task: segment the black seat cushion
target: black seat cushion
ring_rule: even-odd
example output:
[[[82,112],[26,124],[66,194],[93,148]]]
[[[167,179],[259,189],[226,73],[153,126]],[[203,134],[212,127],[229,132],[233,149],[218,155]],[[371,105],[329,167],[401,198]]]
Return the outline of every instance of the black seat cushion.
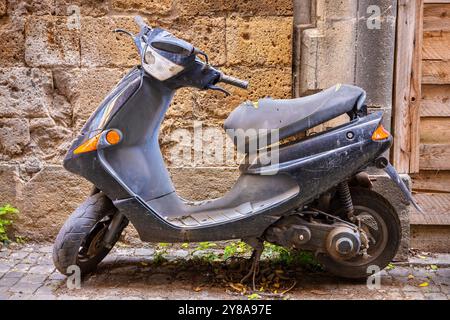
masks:
[[[244,134],[247,145],[255,131],[266,131],[278,129],[278,138],[282,139],[293,135],[353,110],[358,110],[362,107],[365,100],[366,94],[364,90],[358,87],[350,85],[338,85],[309,96],[293,99],[283,99],[277,100],[269,98],[261,99],[256,103],[246,102],[237,107],[229,116],[225,121],[224,126],[228,133],[233,139],[236,144]]]

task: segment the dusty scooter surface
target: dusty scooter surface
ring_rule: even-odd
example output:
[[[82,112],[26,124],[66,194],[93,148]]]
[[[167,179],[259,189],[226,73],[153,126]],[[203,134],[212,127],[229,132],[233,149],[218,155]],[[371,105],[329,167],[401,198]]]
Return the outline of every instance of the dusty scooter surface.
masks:
[[[240,151],[247,154],[246,161],[240,167],[241,174],[232,189],[221,198],[197,202],[187,201],[177,195],[162,156],[158,140],[160,125],[176,91],[184,86],[202,90],[216,90],[229,94],[219,83],[246,89],[247,82],[226,75],[210,65],[206,53],[162,29],[149,27],[137,16],[140,32],[135,35],[123,30],[115,30],[131,36],[141,56],[141,64],[130,71],[108,95],[86,123],[65,157],[64,168],[94,183],[94,190],[65,223],[57,237],[53,252],[54,264],[64,274],[71,265],[78,265],[84,274],[92,272],[111,249],[129,222],[136,228],[143,242],[185,242],[241,239],[254,247],[252,271],[256,271],[264,240],[287,248],[313,251],[326,270],[345,278],[361,278],[369,276],[368,268],[374,265],[383,269],[396,254],[400,240],[400,222],[392,204],[371,189],[371,182],[364,170],[370,166],[384,168],[408,198],[413,199],[394,169],[382,155],[392,144],[392,136],[381,126],[382,112],[367,114],[364,89],[349,85],[337,85],[314,95],[296,99],[278,100],[267,98],[255,102],[245,102],[236,108],[225,121],[225,129]],[[347,114],[350,119],[347,123],[318,134],[286,143],[278,142],[342,114]]]

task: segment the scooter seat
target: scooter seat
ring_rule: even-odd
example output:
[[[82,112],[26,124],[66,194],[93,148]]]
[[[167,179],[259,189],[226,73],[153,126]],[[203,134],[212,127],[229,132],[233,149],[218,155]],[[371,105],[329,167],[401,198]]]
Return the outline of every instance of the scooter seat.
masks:
[[[339,84],[315,94],[295,99],[273,99],[269,98],[261,99],[256,103],[246,102],[237,107],[229,116],[223,125],[236,145],[240,138],[245,138],[246,145],[256,130],[261,137],[261,131],[278,130],[278,138],[281,139],[291,136],[348,112],[361,109],[365,100],[366,94],[364,90],[358,87],[350,85],[341,85]]]

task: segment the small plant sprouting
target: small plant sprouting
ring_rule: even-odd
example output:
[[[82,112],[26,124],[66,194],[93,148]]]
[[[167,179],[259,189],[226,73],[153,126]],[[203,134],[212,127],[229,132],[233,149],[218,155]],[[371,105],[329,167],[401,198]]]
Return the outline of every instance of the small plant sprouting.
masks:
[[[26,243],[26,239],[24,237],[20,236],[16,236],[15,238],[15,242],[19,244],[24,244]]]
[[[164,255],[166,255],[170,246],[170,244],[168,243],[158,243],[157,247],[155,250],[153,261],[156,265],[159,265],[167,261],[167,260]]]
[[[199,242],[197,246],[194,251],[197,251],[206,250],[217,246],[217,244],[210,242]]]
[[[183,243],[182,245],[181,243],[181,248],[184,249],[188,249],[189,247],[189,243]]]
[[[3,206],[0,206],[0,242],[9,242],[10,240],[7,233],[7,227],[11,225],[12,225],[13,221],[11,219],[13,215],[17,215],[19,212],[19,210],[8,204],[7,204]]]
[[[243,255],[247,253],[251,252],[251,248],[249,245],[242,241],[237,241],[239,242],[232,242],[229,244],[224,248],[223,259],[226,260],[230,258],[230,257]]]
[[[267,258],[273,261],[286,265],[302,265],[309,268],[316,269],[321,269],[320,265],[315,258],[313,253],[306,251],[294,250],[290,250],[280,246],[265,242],[264,246],[265,248],[262,257]]]

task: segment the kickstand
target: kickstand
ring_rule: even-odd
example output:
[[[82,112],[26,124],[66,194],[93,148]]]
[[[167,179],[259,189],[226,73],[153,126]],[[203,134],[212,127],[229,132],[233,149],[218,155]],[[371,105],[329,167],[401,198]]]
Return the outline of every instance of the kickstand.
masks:
[[[256,283],[255,285],[256,276],[259,271],[259,265],[260,259],[264,249],[263,241],[262,241],[258,239],[248,239],[244,240],[247,244],[248,244],[253,247],[253,251],[250,259],[252,260],[252,264],[250,269],[248,273],[241,279],[240,283],[244,283],[251,275],[252,279],[253,291],[256,291]]]

